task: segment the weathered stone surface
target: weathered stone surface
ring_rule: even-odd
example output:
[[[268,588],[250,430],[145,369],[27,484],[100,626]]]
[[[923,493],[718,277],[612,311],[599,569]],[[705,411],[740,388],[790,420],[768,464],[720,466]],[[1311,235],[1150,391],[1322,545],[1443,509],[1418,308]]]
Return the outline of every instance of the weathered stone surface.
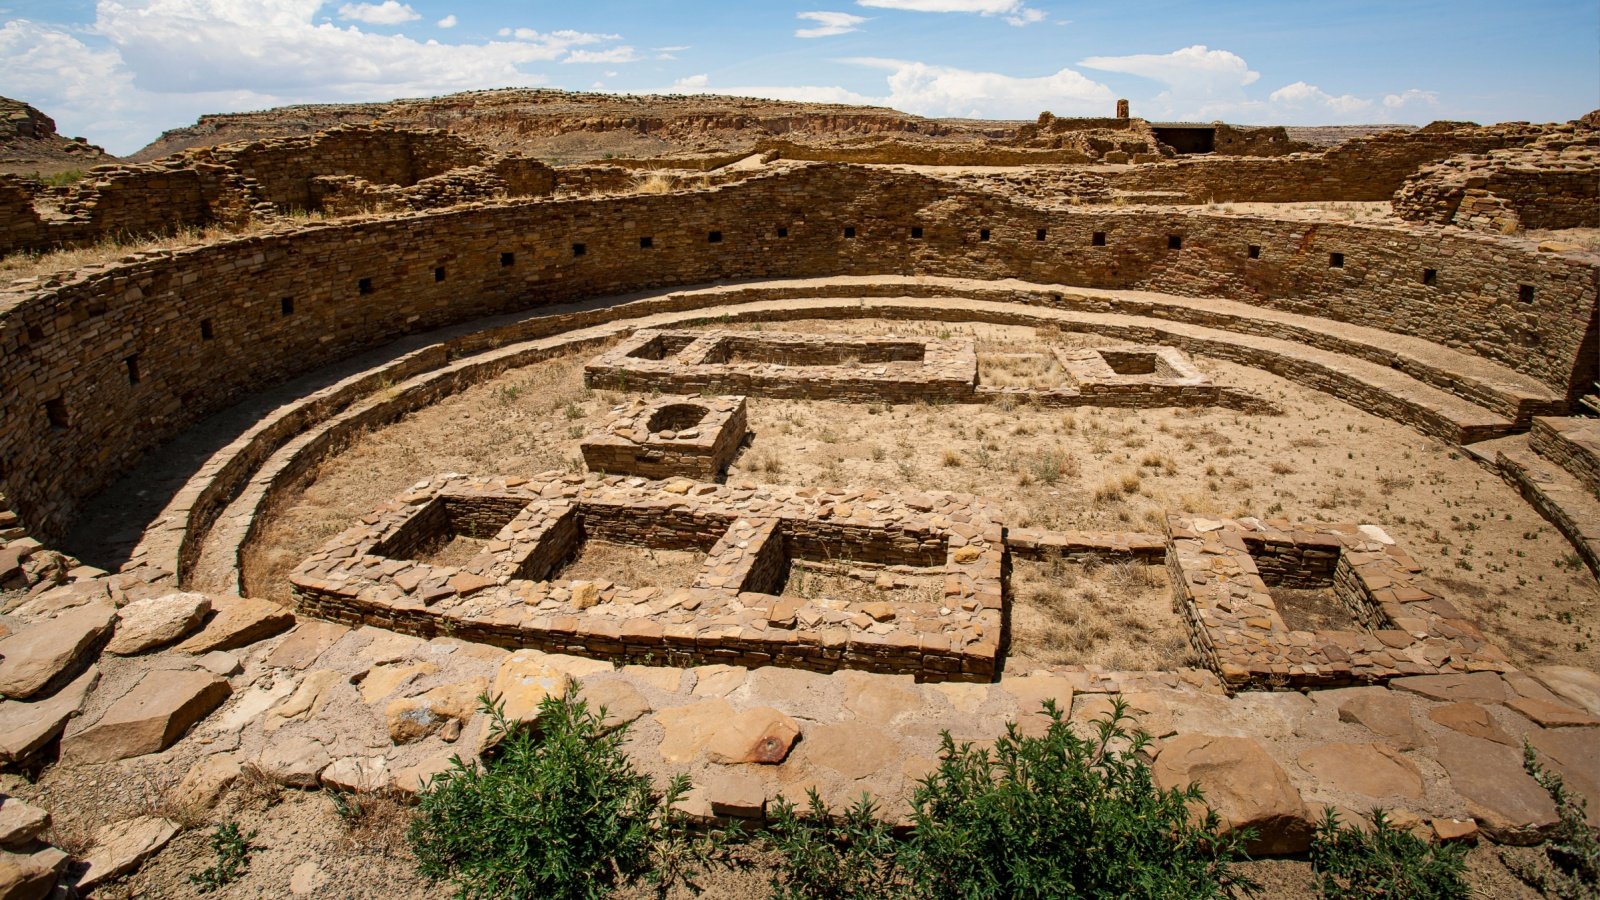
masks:
[[[348,682],[344,673],[334,670],[320,670],[308,674],[292,694],[267,712],[262,720],[263,731],[269,734],[294,721],[308,721],[317,717],[333,697],[336,691]]]
[[[903,679],[867,673],[841,672],[845,708],[864,721],[888,725],[901,715],[920,708],[924,702],[921,694],[914,690],[909,677]]]
[[[479,678],[464,682],[439,686],[417,697],[396,699],[389,704],[385,711],[389,735],[396,745],[412,743],[438,731],[451,719],[465,723],[477,708],[479,696],[483,694],[488,686],[486,679]]]
[[[1508,707],[1517,711],[1536,723],[1547,728],[1564,727],[1591,727],[1600,726],[1600,719],[1584,711],[1565,704],[1534,698],[1517,697],[1507,702]]]
[[[1462,734],[1510,746],[1516,745],[1520,742],[1498,723],[1487,709],[1474,703],[1461,702],[1434,709],[1429,712],[1429,718],[1435,722]]]
[[[761,779],[749,771],[740,769],[723,769],[712,773],[707,780],[705,791],[712,813],[718,816],[753,819],[764,817],[766,796],[764,784]]]
[[[1449,702],[1463,701],[1468,702],[1496,703],[1504,701],[1510,695],[1503,680],[1495,672],[1479,672],[1470,674],[1447,674],[1414,676],[1394,679],[1389,683],[1391,688],[1413,692],[1432,699]]]
[[[737,714],[722,724],[712,736],[707,745],[708,758],[714,763],[731,764],[751,763],[774,765],[784,761],[800,734],[800,727],[794,719],[772,707],[756,707]]]
[[[213,599],[215,614],[202,630],[177,646],[178,651],[197,655],[216,650],[230,650],[249,645],[280,633],[293,625],[296,620],[292,612],[268,600],[232,597],[218,597]]]
[[[569,675],[550,664],[546,654],[533,650],[519,650],[503,661],[494,679],[492,693],[504,706],[504,713],[508,721],[532,721],[536,719],[540,703],[548,697],[565,698],[568,688]]]
[[[1392,748],[1378,743],[1357,744],[1340,742],[1313,746],[1302,752],[1298,758],[1299,765],[1317,779],[1320,784],[1338,791],[1352,792],[1376,799],[1399,798],[1419,801],[1423,796],[1423,779],[1415,764]]]
[[[7,900],[43,900],[51,895],[58,882],[58,870],[49,865],[36,863],[30,856],[6,854],[0,860],[0,898]]]
[[[87,660],[87,656],[112,628],[117,611],[107,604],[94,602],[70,609],[50,619],[39,620],[0,641],[0,695],[14,699],[30,699]]]
[[[1548,795],[1523,769],[1521,753],[1515,748],[1459,733],[1447,733],[1439,737],[1435,757],[1448,774],[1452,788],[1466,801],[1468,809],[1486,835],[1498,843],[1525,844],[1538,842],[1542,832],[1557,820],[1556,810]]]
[[[650,685],[660,690],[670,693],[679,692],[686,669],[656,666],[627,665],[620,670],[629,680]]]
[[[861,779],[891,766],[899,760],[901,749],[898,741],[889,731],[859,722],[845,722],[819,725],[809,728],[805,741],[801,743],[805,760],[810,764],[825,767],[853,779]]]
[[[228,753],[218,753],[201,759],[192,765],[178,785],[177,796],[181,802],[192,804],[200,809],[211,809],[222,795],[238,778],[242,772],[242,767],[236,757]]]
[[[653,709],[642,693],[628,681],[616,679],[583,684],[581,695],[591,710],[598,711],[603,708],[605,713],[602,723],[604,728],[609,731],[630,724]]]
[[[1600,673],[1577,667],[1552,665],[1537,667],[1531,670],[1531,675],[1552,691],[1593,715],[1600,715]]]
[[[692,692],[695,697],[723,697],[743,683],[750,672],[746,667],[715,664],[697,667],[690,670],[697,678]]]
[[[134,601],[118,610],[115,634],[105,647],[107,653],[124,656],[134,655],[175,641],[198,627],[211,608],[210,598],[201,593],[175,593]]]
[[[1405,695],[1382,688],[1362,688],[1352,691],[1352,696],[1340,703],[1338,710],[1339,720],[1361,725],[1384,739],[1393,747],[1403,750],[1416,748],[1423,745],[1425,739],[1411,712],[1411,702]]]
[[[297,896],[307,895],[319,892],[328,881],[328,877],[316,861],[310,860],[300,864],[292,871],[289,886],[290,893]]]
[[[303,670],[315,664],[319,656],[351,630],[346,626],[324,621],[309,619],[299,622],[294,629],[266,658],[265,664],[270,667],[287,668],[297,670]]]
[[[1226,832],[1253,827],[1258,835],[1248,848],[1253,855],[1279,855],[1303,852],[1308,848],[1313,827],[1308,808],[1280,766],[1251,738],[1184,734],[1164,743],[1155,761],[1152,772],[1161,789],[1183,788],[1197,782],[1204,791],[1206,803],[1217,813]]]
[[[289,787],[309,789],[319,786],[321,773],[332,764],[332,759],[325,745],[313,738],[302,736],[275,737],[261,752],[256,761],[256,766],[263,776],[272,781]]]
[[[88,670],[48,699],[32,702],[10,701],[0,702],[0,763],[13,764],[27,759],[62,732],[70,719],[80,711],[88,695],[98,682],[100,675],[98,667],[91,666]]]
[[[98,721],[81,731],[66,736],[62,743],[63,756],[79,762],[107,762],[160,751],[174,743],[194,724],[227,699],[231,690],[226,680],[206,672],[158,670],[147,673],[134,689],[111,705]]]
[[[45,831],[51,823],[51,814],[44,809],[32,805],[16,797],[2,797],[0,801],[0,846],[13,847],[29,842]]]
[[[392,783],[393,788],[400,793],[410,795],[423,790],[432,778],[451,769],[453,765],[452,759],[458,751],[446,750],[427,757],[414,765],[399,770],[395,773]]]
[[[1433,832],[1433,839],[1440,843],[1455,843],[1476,844],[1479,830],[1476,821],[1470,820],[1435,818],[1430,822]]]
[[[1046,700],[1053,700],[1064,718],[1070,716],[1073,710],[1074,689],[1070,680],[1060,676],[1035,674],[1024,677],[1002,678],[1000,688],[1016,699],[1019,715],[1028,715],[1042,712]]]
[[[1559,774],[1569,788],[1588,800],[1588,815],[1591,825],[1600,825],[1600,755],[1594,730],[1585,728],[1563,728],[1559,729],[1534,729],[1529,736],[1529,741],[1537,753],[1541,764]]]
[[[370,792],[382,790],[390,785],[391,777],[387,759],[382,756],[367,757],[351,756],[335,760],[320,773],[320,779],[324,786],[334,789],[355,792]]]
[[[435,663],[425,661],[416,663],[379,665],[369,670],[360,681],[360,692],[364,702],[375,703],[391,695],[397,690],[414,679],[436,674],[440,671]]]
[[[715,698],[697,703],[657,711],[653,716],[665,729],[658,751],[664,760],[675,763],[685,763],[694,759],[709,742],[719,727],[733,717],[735,711],[724,699]]]
[[[87,859],[88,867],[78,882],[78,888],[82,890],[133,871],[158,852],[181,830],[181,826],[172,820],[153,816],[142,816],[136,818],[106,825],[97,831],[94,846]]]

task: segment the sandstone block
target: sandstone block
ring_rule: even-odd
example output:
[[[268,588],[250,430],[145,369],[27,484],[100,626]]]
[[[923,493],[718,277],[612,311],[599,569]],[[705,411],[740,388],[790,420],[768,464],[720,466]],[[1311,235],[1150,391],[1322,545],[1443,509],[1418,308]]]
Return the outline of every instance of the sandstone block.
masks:
[[[800,734],[800,726],[791,717],[771,707],[757,707],[737,714],[716,730],[707,745],[708,758],[713,762],[725,764],[753,763],[771,765],[782,763]]]
[[[1248,846],[1252,855],[1279,855],[1303,852],[1308,848],[1314,825],[1307,806],[1280,766],[1255,741],[1248,738],[1184,734],[1165,743],[1155,761],[1152,773],[1161,789],[1183,788],[1197,782],[1205,792],[1205,802],[1218,814],[1225,832],[1255,827],[1258,837]]]
[[[48,699],[30,703],[15,701],[0,703],[0,763],[13,764],[26,760],[62,732],[72,717],[78,714],[90,692],[99,681],[98,667],[90,667],[85,673]]]
[[[402,745],[415,742],[439,731],[449,720],[456,720],[464,724],[477,708],[479,696],[487,689],[487,679],[480,678],[469,681],[437,687],[417,697],[396,699],[388,705],[385,712],[389,735],[395,744]]]
[[[117,611],[110,605],[96,602],[73,608],[49,619],[38,620],[0,641],[0,695],[14,699],[27,699],[33,697],[86,661],[89,655],[112,629]]]
[[[158,670],[147,673],[134,689],[111,705],[96,723],[63,739],[62,756],[81,762],[103,763],[160,751],[174,743],[195,723],[208,714],[229,697],[231,690],[226,680],[206,672]]]
[[[203,758],[191,766],[179,784],[177,794],[180,800],[202,809],[211,809],[222,795],[237,779],[243,768],[232,754],[220,753]]]
[[[347,626],[318,620],[306,620],[300,622],[288,636],[266,657],[265,665],[272,667],[303,670],[313,665],[320,656],[350,630]]]
[[[304,736],[292,736],[275,738],[262,750],[255,763],[262,775],[273,782],[292,788],[309,789],[317,787],[320,783],[320,774],[332,764],[332,759],[327,749],[320,741]]]
[[[94,847],[87,858],[88,867],[76,885],[81,890],[90,888],[106,880],[132,872],[162,849],[181,829],[179,824],[169,819],[151,816],[142,816],[137,818],[109,824],[97,831]]]
[[[161,646],[181,638],[199,625],[211,608],[210,598],[200,593],[175,593],[162,596],[137,600],[118,610],[115,634],[105,647],[105,652],[122,656],[130,656]]]
[[[48,828],[51,822],[50,813],[42,808],[34,806],[16,797],[2,797],[0,801],[0,846],[13,847],[28,843],[36,838]]]
[[[1556,810],[1547,793],[1523,770],[1521,753],[1515,748],[1459,733],[1448,733],[1439,737],[1436,758],[1448,774],[1452,787],[1466,802],[1469,811],[1487,836],[1498,843],[1517,844],[1536,843],[1544,831],[1557,820]]]
[[[292,626],[295,621],[293,613],[271,601],[234,597],[218,597],[213,600],[215,614],[202,630],[177,646],[178,651],[198,655],[212,651],[237,649],[278,634]]]
[[[1425,739],[1412,714],[1410,701],[1405,695],[1382,688],[1361,688],[1338,706],[1339,721],[1359,724],[1381,737],[1397,749],[1413,749],[1423,745]]]
[[[1577,667],[1552,665],[1538,667],[1530,671],[1533,677],[1555,693],[1594,715],[1600,715],[1600,673]]]
[[[1308,748],[1299,755],[1299,765],[1326,786],[1338,791],[1350,792],[1377,799],[1396,798],[1419,801],[1423,796],[1423,783],[1421,775],[1415,764],[1395,750],[1382,744],[1331,743]]]

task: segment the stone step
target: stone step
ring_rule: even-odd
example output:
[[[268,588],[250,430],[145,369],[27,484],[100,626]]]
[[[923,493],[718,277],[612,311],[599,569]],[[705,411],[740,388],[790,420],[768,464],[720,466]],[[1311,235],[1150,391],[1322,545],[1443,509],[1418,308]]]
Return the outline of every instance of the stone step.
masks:
[[[1578,555],[1596,577],[1600,579],[1600,500],[1578,479],[1555,463],[1537,454],[1523,438],[1524,443],[1507,442],[1496,450],[1502,476],[1522,493],[1525,498],[1572,543]]]
[[[1534,420],[1529,436],[1529,445],[1535,452],[1559,465],[1585,485],[1591,494],[1600,496],[1600,419],[1583,417],[1539,417]]]

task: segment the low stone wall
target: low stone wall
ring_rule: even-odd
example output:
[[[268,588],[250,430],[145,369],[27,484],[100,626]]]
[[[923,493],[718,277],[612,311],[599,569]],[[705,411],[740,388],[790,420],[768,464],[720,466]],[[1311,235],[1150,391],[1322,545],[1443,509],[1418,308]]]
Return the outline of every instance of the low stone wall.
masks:
[[[1230,687],[1298,688],[1380,682],[1400,676],[1511,670],[1509,660],[1424,576],[1415,561],[1377,526],[1291,524],[1287,522],[1168,516],[1168,564],[1174,589],[1195,646]],[[1285,626],[1268,586],[1331,587],[1365,630],[1295,631]]]
[[[612,416],[598,429],[580,441],[580,450],[590,471],[658,479],[680,476],[706,481],[719,481],[748,434],[746,399],[741,396],[702,397],[689,401],[677,397],[637,400],[614,410]]]
[[[1394,211],[1404,219],[1440,225],[1453,225],[1493,233],[1509,234],[1526,229],[1600,228],[1600,131],[1586,136],[1555,135],[1525,148],[1498,150],[1483,156],[1459,156],[1425,168],[1406,179],[1394,196]]]
[[[887,273],[979,278],[1023,276],[1043,282],[1235,297],[1257,304],[1384,328],[1479,353],[1566,391],[1592,381],[1596,277],[1594,261],[1466,235],[1360,226],[1325,226],[1155,210],[1061,210],[1037,208],[911,174],[820,165],[687,194],[496,204],[382,221],[327,224],[187,250],[144,254],[114,266],[52,279],[0,295],[0,477],[17,508],[39,535],[57,535],[78,501],[100,489],[145,451],[241,395],[401,336],[487,315],[655,287],[742,278]],[[1330,267],[1328,252],[1341,252],[1343,266]],[[1525,303],[1519,285],[1534,289]]]
[[[1600,499],[1600,419],[1575,417],[1569,418],[1540,417],[1533,420],[1529,438],[1531,448],[1541,456],[1550,459],[1576,478],[1596,496]]]
[[[980,501],[941,492],[893,497],[812,488],[790,492],[747,485],[727,487],[685,481],[635,488],[618,479],[545,473],[532,479],[441,477],[383,508],[312,555],[291,577],[297,605],[306,613],[349,624],[369,624],[426,637],[447,633],[469,641],[655,664],[770,665],[827,672],[843,668],[916,675],[920,680],[992,681],[1001,649],[1007,577],[1003,526]],[[838,559],[937,576],[943,585],[941,599],[924,602],[856,602],[776,596],[791,558]],[[709,555],[690,585],[634,587],[597,582],[548,580],[583,541],[590,538],[662,549],[709,548]],[[449,533],[491,538],[488,551],[461,567],[432,565],[412,558],[420,544]]]

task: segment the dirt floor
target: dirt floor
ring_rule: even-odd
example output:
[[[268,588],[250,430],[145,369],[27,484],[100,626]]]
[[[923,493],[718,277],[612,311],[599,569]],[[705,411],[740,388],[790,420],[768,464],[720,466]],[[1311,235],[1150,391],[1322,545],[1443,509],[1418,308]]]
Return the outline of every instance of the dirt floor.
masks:
[[[1256,415],[1220,409],[1046,409],[1025,403],[980,405],[860,404],[752,398],[749,405],[751,443],[734,462],[728,480],[783,485],[957,491],[988,497],[1018,527],[1158,532],[1167,509],[1206,515],[1280,517],[1303,521],[1379,523],[1412,551],[1451,598],[1475,616],[1519,666],[1554,663],[1600,668],[1600,590],[1568,543],[1510,488],[1453,447],[1265,372],[1201,357],[1196,364],[1220,383],[1251,391],[1277,405],[1282,415]],[[287,501],[246,555],[246,586],[250,593],[287,600],[285,576],[307,554],[364,514],[426,476],[444,472],[531,474],[552,469],[581,470],[578,442],[623,395],[585,389],[580,372],[587,355],[553,360],[506,374],[362,438],[317,470],[314,483]],[[783,331],[975,338],[986,354],[1111,345],[1107,339],[1026,327],[817,320],[783,324]],[[1090,655],[1110,661],[1118,656],[1116,638],[1098,642]],[[1024,646],[1049,655],[1029,637],[1027,607],[1018,622]],[[1072,627],[1040,614],[1041,634]],[[1126,587],[1118,586],[1110,602],[1133,603]],[[1154,638],[1170,655],[1184,652],[1168,639]],[[1150,652],[1130,641],[1126,653]]]

